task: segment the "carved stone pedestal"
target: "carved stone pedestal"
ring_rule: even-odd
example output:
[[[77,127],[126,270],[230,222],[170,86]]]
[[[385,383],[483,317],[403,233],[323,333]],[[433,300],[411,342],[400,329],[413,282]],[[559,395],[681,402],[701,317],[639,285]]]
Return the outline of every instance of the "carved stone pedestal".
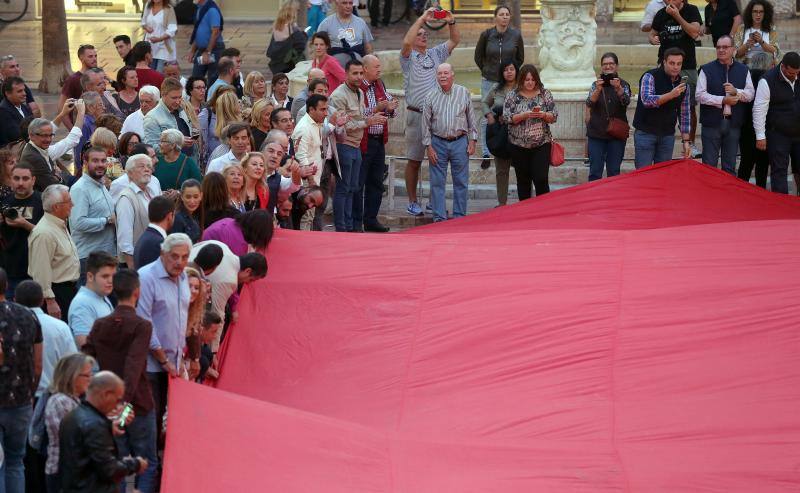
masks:
[[[544,87],[552,91],[580,91],[587,90],[596,77],[593,67],[596,39],[595,0],[543,0],[541,10],[542,25],[538,42],[540,47],[539,59],[540,73]]]

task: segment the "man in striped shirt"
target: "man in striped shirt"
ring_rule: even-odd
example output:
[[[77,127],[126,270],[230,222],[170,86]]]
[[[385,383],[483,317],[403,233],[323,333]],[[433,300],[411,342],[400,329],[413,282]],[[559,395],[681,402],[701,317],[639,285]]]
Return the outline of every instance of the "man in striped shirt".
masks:
[[[422,144],[426,146],[430,167],[431,201],[435,222],[447,220],[445,197],[446,175],[448,162],[450,163],[453,186],[453,217],[466,216],[469,175],[469,156],[474,153],[478,136],[476,122],[472,109],[471,95],[465,87],[454,83],[454,73],[450,64],[442,63],[437,69],[437,84],[425,99],[422,110]]]
[[[446,19],[449,31],[449,40],[429,49],[428,48],[428,34],[423,26],[426,21],[433,21],[436,8],[430,8],[411,26],[404,37],[400,57],[400,63],[404,78],[404,89],[406,97],[406,155],[408,159],[405,171],[405,180],[409,199],[408,214],[420,217],[424,213],[417,200],[416,190],[421,163],[425,156],[425,149],[421,142],[421,109],[426,96],[436,85],[436,68],[446,60],[460,41],[460,37],[453,14],[448,11]]]

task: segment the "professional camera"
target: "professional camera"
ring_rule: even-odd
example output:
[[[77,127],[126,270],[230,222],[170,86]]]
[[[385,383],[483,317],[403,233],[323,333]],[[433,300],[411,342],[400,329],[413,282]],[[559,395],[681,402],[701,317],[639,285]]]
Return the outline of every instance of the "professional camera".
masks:
[[[0,213],[5,219],[13,221],[19,217],[19,213],[17,209],[13,207],[0,207]]]

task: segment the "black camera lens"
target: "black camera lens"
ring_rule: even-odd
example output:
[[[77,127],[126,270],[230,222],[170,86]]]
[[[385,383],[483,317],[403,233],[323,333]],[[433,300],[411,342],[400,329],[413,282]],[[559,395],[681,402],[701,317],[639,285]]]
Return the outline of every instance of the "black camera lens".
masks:
[[[3,216],[7,219],[12,221],[17,219],[19,215],[18,210],[14,208],[10,207],[6,207],[1,211]]]

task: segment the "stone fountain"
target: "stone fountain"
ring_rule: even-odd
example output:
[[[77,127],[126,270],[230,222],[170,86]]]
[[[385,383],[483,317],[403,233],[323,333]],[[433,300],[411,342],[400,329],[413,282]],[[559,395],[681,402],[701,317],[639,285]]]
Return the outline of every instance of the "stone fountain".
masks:
[[[596,36],[595,5],[594,0],[543,0],[541,10],[542,25],[539,33],[538,44],[540,48],[539,57],[539,69],[544,86],[554,92],[562,92],[587,91],[596,77],[593,67],[595,55]]]

